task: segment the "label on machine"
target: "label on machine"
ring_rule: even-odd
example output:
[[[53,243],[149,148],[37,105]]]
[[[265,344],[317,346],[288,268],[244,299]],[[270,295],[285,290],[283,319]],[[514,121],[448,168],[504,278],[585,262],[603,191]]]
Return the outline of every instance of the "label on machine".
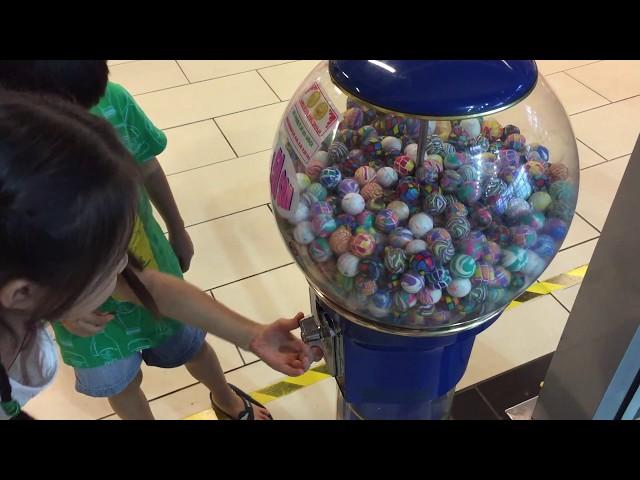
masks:
[[[337,109],[318,83],[314,82],[311,86],[302,92],[288,110],[284,123],[287,135],[297,155],[306,167],[313,155],[320,149],[322,142],[331,131],[339,119],[339,114]]]

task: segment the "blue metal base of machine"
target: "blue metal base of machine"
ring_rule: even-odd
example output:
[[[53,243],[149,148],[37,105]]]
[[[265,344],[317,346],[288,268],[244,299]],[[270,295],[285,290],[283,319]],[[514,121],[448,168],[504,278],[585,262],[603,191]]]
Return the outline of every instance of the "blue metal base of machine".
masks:
[[[315,304],[314,313],[319,324],[327,331],[334,332],[330,343],[325,344],[325,356],[338,383],[341,394],[338,403],[339,418],[387,419],[443,419],[449,416],[455,387],[462,377],[467,367],[475,337],[499,318],[500,313],[482,324],[467,330],[443,336],[429,337],[398,335],[381,331],[358,324],[341,315],[312,293],[312,300]]]

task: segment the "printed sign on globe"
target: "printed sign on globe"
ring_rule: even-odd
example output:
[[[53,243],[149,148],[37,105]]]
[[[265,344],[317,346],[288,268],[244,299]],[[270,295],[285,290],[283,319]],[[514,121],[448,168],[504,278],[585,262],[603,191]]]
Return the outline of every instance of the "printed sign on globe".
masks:
[[[310,87],[302,92],[291,106],[285,118],[285,128],[290,141],[297,155],[305,165],[310,161],[314,153],[319,150],[323,140],[331,131],[339,119],[338,111],[318,83],[314,82]]]
[[[299,193],[297,187],[297,179],[295,170],[291,159],[285,147],[278,141],[274,150],[270,170],[270,186],[272,203],[276,209],[278,214],[285,218],[290,219],[295,214],[299,200]]]

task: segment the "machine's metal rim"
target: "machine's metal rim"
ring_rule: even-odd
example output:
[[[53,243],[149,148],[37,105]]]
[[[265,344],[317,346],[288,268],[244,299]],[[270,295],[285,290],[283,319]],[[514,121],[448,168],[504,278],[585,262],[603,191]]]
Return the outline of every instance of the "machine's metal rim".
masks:
[[[379,332],[410,337],[442,337],[472,329],[490,320],[507,308],[507,305],[498,310],[482,316],[468,323],[455,324],[439,328],[425,329],[413,329],[390,326],[366,320],[341,306],[338,305],[320,290],[312,281],[307,278],[308,283],[318,297],[331,308],[348,320],[359,325]]]

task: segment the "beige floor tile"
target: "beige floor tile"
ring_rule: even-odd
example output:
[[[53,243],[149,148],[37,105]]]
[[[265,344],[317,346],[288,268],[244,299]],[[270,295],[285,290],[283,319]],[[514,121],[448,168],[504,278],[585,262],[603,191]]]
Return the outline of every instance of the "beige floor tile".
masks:
[[[189,81],[194,82],[226,76],[258,69],[289,62],[289,60],[178,60],[178,62],[189,80]]]
[[[621,180],[624,174],[629,158],[628,156],[586,169],[581,172],[580,187],[577,206],[577,210],[586,220],[597,228],[602,230]]]
[[[264,204],[270,201],[269,182],[269,170],[271,155],[270,151],[255,154],[230,160],[172,175],[168,179],[173,194],[186,225],[188,226]]]
[[[601,106],[609,103],[609,101],[583,85],[563,72],[559,72],[545,77],[555,92],[569,115],[593,108]]]
[[[253,320],[265,324],[271,323],[279,318],[288,318],[293,316],[298,312],[302,312],[306,315],[311,315],[311,310],[309,292],[307,281],[298,266],[293,264],[213,290],[213,292],[217,299],[226,305]],[[254,354],[243,350],[241,355],[248,364],[258,359]],[[299,330],[294,333],[299,337]]]
[[[549,75],[558,72],[597,62],[597,60],[536,60],[537,65],[540,72],[544,75]]]
[[[311,313],[308,285],[304,276],[298,266],[293,264],[268,272],[213,290],[215,297],[226,305],[244,315],[260,323],[267,324],[281,317],[289,317],[300,311],[307,315]]]
[[[572,223],[567,236],[561,247],[561,249],[567,248],[587,240],[593,239],[599,237],[599,232],[578,216],[574,216]]]
[[[168,140],[167,149],[158,158],[167,176],[180,172],[230,159],[235,157],[234,152],[213,120],[209,119],[179,127],[169,129],[165,131]]]
[[[598,239],[594,239],[583,244],[577,245],[558,253],[544,272],[540,275],[540,279],[546,280],[558,275],[565,273],[571,270],[589,263],[594,250],[597,243]]]
[[[578,284],[565,289],[554,292],[553,294],[565,307],[571,311],[581,286],[581,284]]]
[[[174,60],[141,60],[139,61],[131,62],[115,65],[110,68],[110,80],[124,86],[132,95],[136,95],[144,93],[187,84],[188,82],[178,65]]]
[[[137,101],[145,112],[159,128],[169,128],[258,107],[280,101],[256,71],[235,75],[141,95],[137,97]]]
[[[282,420],[335,420],[337,411],[337,386],[336,381],[332,378],[328,378],[310,386],[300,389],[295,392],[271,402],[267,405],[269,410],[275,419]]]
[[[495,323],[477,337],[472,352],[468,368],[457,388],[461,389],[523,364],[555,350],[559,341],[569,314],[562,307],[550,294],[530,301],[518,307],[505,312]]]
[[[271,214],[266,206],[264,206],[187,228],[196,249],[191,268],[185,275],[186,280],[205,290],[213,288],[290,263],[292,258],[286,248]]]
[[[260,69],[259,73],[267,82],[280,98],[282,100],[289,100],[293,95],[295,91],[310,72],[314,68],[319,64],[320,60],[303,60],[272,67]]]
[[[603,61],[573,69],[566,73],[606,98],[611,101],[617,101],[634,96],[640,95],[640,61],[636,60],[603,60]]]
[[[589,147],[608,160],[631,154],[640,133],[640,97],[636,97],[571,116],[571,121],[576,137]]]
[[[214,119],[239,156],[245,155],[272,148],[276,132],[281,118],[287,105],[286,101],[275,104]]]
[[[211,408],[209,395],[209,391],[203,384],[197,384],[172,394],[165,397],[152,401],[150,405],[155,418],[158,420],[181,420],[189,416]]]
[[[579,158],[579,164],[581,169],[589,167],[606,161],[606,159],[599,155],[581,142],[577,141],[578,152]]]

